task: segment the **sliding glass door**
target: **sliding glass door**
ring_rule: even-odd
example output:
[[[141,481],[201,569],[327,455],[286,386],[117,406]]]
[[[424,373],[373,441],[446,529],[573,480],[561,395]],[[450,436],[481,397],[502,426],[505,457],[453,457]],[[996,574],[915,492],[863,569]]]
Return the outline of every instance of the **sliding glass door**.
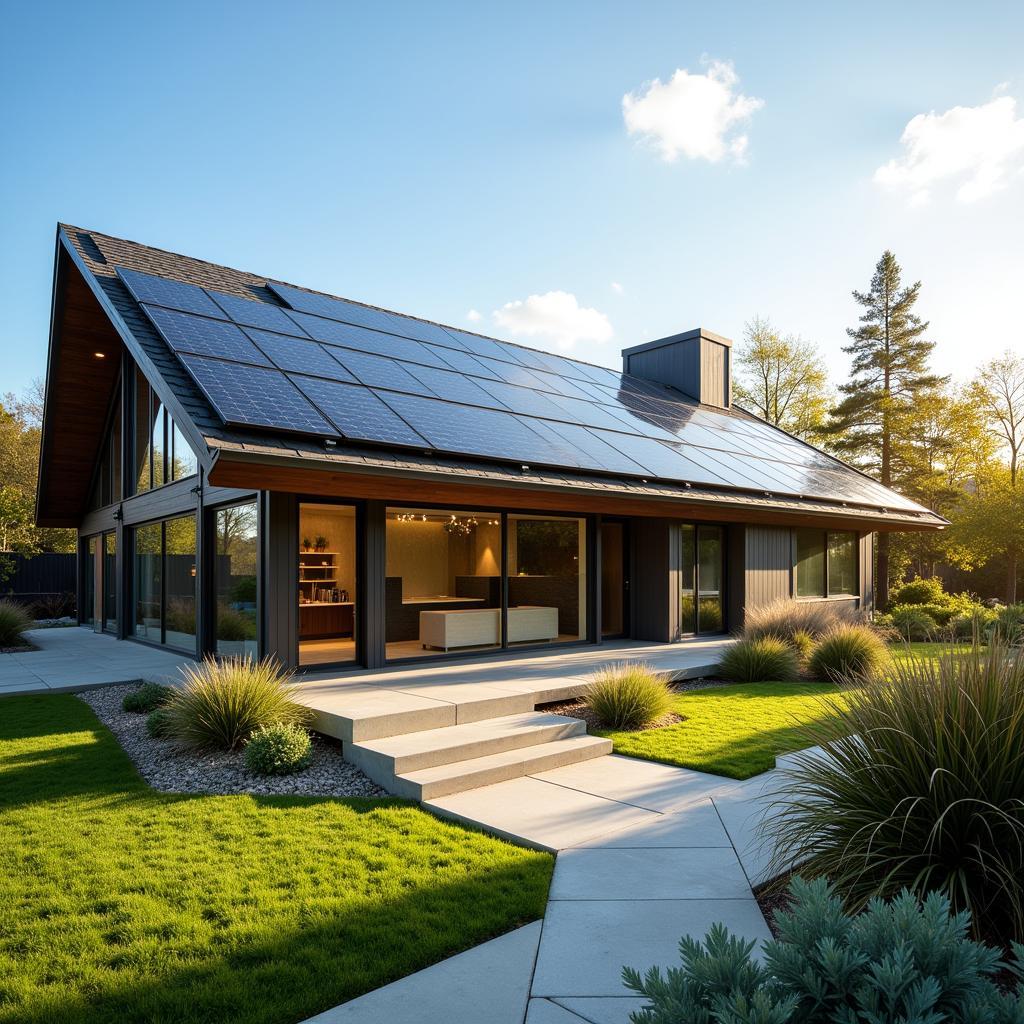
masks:
[[[680,634],[687,635],[720,633],[724,628],[723,553],[723,529],[717,526],[680,524]]]

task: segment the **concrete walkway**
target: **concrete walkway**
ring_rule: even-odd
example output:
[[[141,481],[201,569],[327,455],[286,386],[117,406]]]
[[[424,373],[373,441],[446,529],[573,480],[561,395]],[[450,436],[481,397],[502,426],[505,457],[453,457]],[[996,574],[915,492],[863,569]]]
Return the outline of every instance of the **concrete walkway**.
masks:
[[[447,987],[459,956],[314,1018],[320,1024],[368,1024],[385,1019],[395,1024],[434,1019],[459,1024],[488,1021],[515,1024],[627,1024],[631,1012],[643,1004],[621,985],[621,967],[678,966],[678,941],[685,933],[702,938],[712,923],[722,922],[742,937],[762,941],[771,936],[750,888],[764,877],[766,855],[756,834],[775,778],[774,771],[743,783],[674,767],[613,755],[425,803],[431,810],[558,853],[547,909],[537,935],[522,928],[516,956],[505,952],[506,936],[461,955],[477,954],[489,967],[479,975],[475,993]],[[530,997],[524,1011],[519,994],[525,985]],[[423,1005],[439,1008],[434,1016],[419,1013]],[[521,950],[528,937],[535,959]]]
[[[187,656],[132,642],[123,642],[83,627],[70,626],[30,630],[25,633],[26,639],[40,649],[34,651],[0,654],[0,696],[39,692],[67,692],[100,685],[138,681],[166,682],[178,676],[179,667],[195,663]]]

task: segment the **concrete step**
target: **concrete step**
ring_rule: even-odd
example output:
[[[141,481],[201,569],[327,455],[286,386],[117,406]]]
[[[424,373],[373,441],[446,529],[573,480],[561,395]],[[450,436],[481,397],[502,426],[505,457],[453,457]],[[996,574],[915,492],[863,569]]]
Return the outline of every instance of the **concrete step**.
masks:
[[[386,787],[393,782],[394,776],[547,742],[587,732],[585,723],[580,720],[552,714],[531,711],[471,723],[352,743],[345,748],[345,758],[360,768],[373,780]]]
[[[397,795],[418,800],[428,800],[546,771],[611,753],[612,743],[608,739],[581,734],[567,737],[523,748],[519,748],[397,775],[390,789]]]

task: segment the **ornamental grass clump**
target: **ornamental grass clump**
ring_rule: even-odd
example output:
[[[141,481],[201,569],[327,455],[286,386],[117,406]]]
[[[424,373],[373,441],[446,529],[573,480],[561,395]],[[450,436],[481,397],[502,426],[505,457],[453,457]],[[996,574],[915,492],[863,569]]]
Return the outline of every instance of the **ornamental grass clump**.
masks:
[[[718,663],[717,672],[723,678],[736,682],[792,681],[798,678],[800,656],[795,646],[776,636],[767,635],[749,639],[740,639],[728,647]]]
[[[237,750],[258,727],[279,723],[303,725],[309,720],[309,710],[294,700],[295,691],[290,674],[282,672],[277,662],[269,657],[258,662],[244,657],[229,657],[219,661],[209,658],[196,667],[183,670],[184,685],[175,691],[164,706],[168,714],[168,735],[189,747]]]
[[[874,896],[889,898],[905,887],[920,896],[932,889],[946,894],[955,910],[970,910],[977,934],[1000,941],[1024,939],[1024,659],[999,641],[964,652],[951,648],[937,658],[914,657],[894,662],[882,678],[845,688],[841,699],[828,699],[830,714],[805,730],[806,745],[819,744],[821,749],[795,753],[781,775],[774,812],[766,818],[767,835],[775,846],[775,870],[799,863],[804,874],[828,877],[851,908],[863,907]]]
[[[855,918],[845,911],[840,896],[822,880],[806,882],[798,878],[791,883],[791,908],[775,914],[776,938],[765,943],[760,957],[751,958],[757,943],[730,934],[722,924],[713,925],[702,942],[688,935],[679,941],[681,965],[666,972],[653,966],[642,975],[635,968],[623,967],[624,985],[645,999],[646,1005],[630,1015],[633,1024],[898,1024],[1018,1024],[1024,1017],[1024,947],[1015,946],[1012,961],[1004,964],[999,950],[967,938],[971,919],[966,912],[952,913],[948,898],[932,892],[922,902],[905,890],[889,902],[874,901]],[[999,971],[1015,979],[1012,992],[1000,989]]]
[[[862,680],[875,678],[889,662],[890,656],[884,640],[869,625],[843,624],[835,627],[820,640],[810,655],[808,667],[811,675],[822,681]]]
[[[7,599],[0,599],[0,647],[17,647],[26,643],[22,634],[31,626],[32,621],[23,607],[17,602]]]
[[[598,671],[586,697],[587,705],[603,727],[618,730],[632,730],[639,729],[665,716],[671,709],[672,694],[665,680],[645,664],[624,663]]]
[[[835,609],[826,602],[815,602],[781,599],[762,606],[746,610],[743,632],[744,639],[752,639],[769,636],[791,643],[798,634],[809,636],[813,641],[819,638],[839,624],[841,620]]]
[[[295,773],[303,770],[311,763],[312,749],[309,733],[305,728],[294,724],[275,723],[268,726],[261,726],[253,732],[245,746],[245,763],[249,771],[261,775],[282,775]]]
[[[149,714],[166,703],[172,692],[171,688],[153,683],[144,683],[134,691],[125,695],[122,701],[122,707],[125,712],[144,713]]]

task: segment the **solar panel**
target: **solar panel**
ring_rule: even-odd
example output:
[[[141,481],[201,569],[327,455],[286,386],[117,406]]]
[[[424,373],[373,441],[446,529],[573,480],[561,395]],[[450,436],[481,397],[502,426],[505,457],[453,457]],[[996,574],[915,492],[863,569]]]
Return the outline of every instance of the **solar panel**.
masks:
[[[303,313],[290,313],[291,317],[311,336],[328,344],[442,368],[447,368],[447,364],[430,346],[420,342],[353,325],[346,324]]]
[[[410,364],[405,364],[405,369],[429,389],[427,393],[432,393],[447,401],[486,407],[494,407],[499,404],[492,395],[484,390],[477,382],[463,374],[450,370],[443,370]]]
[[[542,420],[529,420],[529,426],[539,432],[558,437],[579,453],[582,468],[611,473],[616,473],[634,476],[644,476],[648,471],[585,427],[572,424]]]
[[[410,393],[432,396],[433,392],[410,374],[395,360],[371,354],[338,348],[329,348],[330,355],[357,380],[364,385],[403,391]]]
[[[175,351],[209,356],[262,366],[271,366],[270,362],[237,325],[221,320],[216,320],[150,305],[142,305],[143,310],[166,341]]]
[[[371,391],[363,386],[296,375],[292,375],[292,380],[301,390],[335,425],[344,436],[349,438],[418,447],[429,447],[425,439],[418,434]]]
[[[667,444],[641,436],[626,434],[616,434],[601,430],[595,430],[596,435],[637,463],[645,467],[650,477],[687,482],[696,482],[720,486],[726,483],[722,478]]]
[[[445,327],[446,331],[457,344],[474,354],[489,356],[493,358],[504,358],[504,352],[499,343],[493,339],[458,330],[450,327]]]
[[[476,357],[480,363],[499,379],[509,383],[536,389],[542,389],[542,381],[528,369],[522,366],[485,357]]]
[[[592,396],[587,393],[571,381],[554,373],[545,371],[533,370],[531,373],[541,382],[540,386],[543,390],[553,393],[582,400],[592,400]]]
[[[225,318],[223,312],[209,297],[201,287],[120,267],[116,267],[116,272],[138,303],[150,303],[188,312],[198,313],[214,317]]]
[[[534,462],[540,464],[558,464],[558,456],[555,446],[530,429],[522,420],[507,412],[469,407],[410,395],[377,392],[380,397],[435,448],[446,452],[484,456],[519,462]]]
[[[494,371],[487,368],[482,361],[468,352],[438,347],[432,350],[450,367],[460,372],[484,378],[501,379]]]
[[[249,327],[246,332],[249,336],[268,357],[274,365],[283,370],[297,372],[341,380],[354,381],[354,377],[317,342],[305,339],[278,334]]]
[[[382,331],[394,331],[397,317],[389,312],[339,299],[301,290],[292,286],[267,281],[268,288],[295,310]]]
[[[296,329],[295,324],[283,309],[268,302],[247,299],[214,291],[207,292],[235,323],[245,326],[255,327],[292,335],[306,333]]]
[[[335,437],[338,433],[303,396],[284,374],[277,370],[234,363],[185,354],[179,358],[225,424],[281,429],[294,433]]]
[[[515,412],[527,415],[557,420],[566,418],[564,413],[554,401],[554,397],[529,388],[524,388],[498,381],[480,380],[478,384],[503,406]]]

